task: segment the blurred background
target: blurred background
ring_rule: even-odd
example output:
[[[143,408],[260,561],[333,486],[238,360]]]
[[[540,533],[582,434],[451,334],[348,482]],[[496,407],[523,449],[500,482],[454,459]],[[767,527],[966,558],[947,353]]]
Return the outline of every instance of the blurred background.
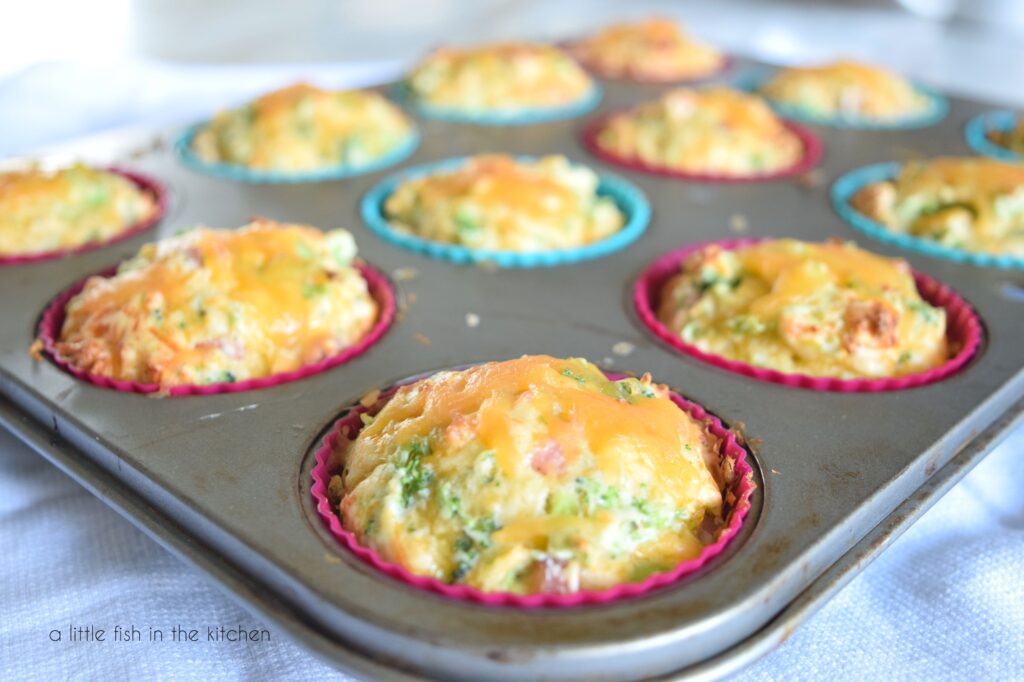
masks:
[[[1024,107],[1024,2],[1017,0],[838,0],[827,1],[681,0],[292,0],[38,0],[12,5],[0,26],[0,131],[0,155],[19,153],[75,135],[127,125],[180,123],[302,76],[326,84],[362,85],[393,78],[411,61],[437,44],[478,42],[499,38],[557,39],[578,35],[616,19],[663,15],[679,19],[698,36],[736,53],[782,63],[807,62],[841,56],[857,57],[886,65],[947,91]]]

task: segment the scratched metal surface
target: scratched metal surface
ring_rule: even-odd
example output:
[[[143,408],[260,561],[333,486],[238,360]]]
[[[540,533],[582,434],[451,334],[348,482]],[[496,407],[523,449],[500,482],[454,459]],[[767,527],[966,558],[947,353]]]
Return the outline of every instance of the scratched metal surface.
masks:
[[[326,634],[391,667],[424,675],[471,679],[520,677],[622,679],[665,674],[717,655],[759,629],[1024,393],[1024,306],[1004,294],[1004,286],[1022,277],[911,255],[871,241],[846,226],[828,207],[828,182],[812,186],[793,181],[748,185],[695,184],[622,172],[647,193],[655,213],[647,233],[627,250],[586,264],[531,271],[498,271],[459,267],[412,254],[377,240],[358,220],[358,198],[389,171],[338,182],[289,186],[242,185],[194,174],[179,165],[167,148],[133,133],[61,148],[57,156],[80,155],[97,162],[121,161],[162,180],[171,190],[171,212],[157,229],[126,243],[60,261],[0,269],[0,391],[75,447],[75,455],[104,470],[208,548],[204,560],[227,563],[258,586],[248,599],[281,602]],[[638,599],[584,609],[519,611],[457,603],[392,582],[336,547],[313,513],[308,490],[311,446],[342,409],[373,388],[441,367],[541,353],[583,356],[617,370],[652,373],[743,431],[752,442],[763,477],[746,529],[722,558],[681,584]],[[237,227],[253,215],[353,230],[363,258],[386,271],[415,267],[418,277],[395,284],[405,299],[416,299],[380,343],[355,361],[306,380],[265,390],[221,396],[156,399],[88,386],[27,354],[40,310],[65,286],[130,254],[145,241],[192,224]],[[703,365],[663,347],[638,325],[627,298],[638,271],[657,255],[688,242],[732,236],[730,218],[745,215],[750,235],[851,238],[878,252],[907,257],[913,266],[952,285],[977,308],[986,326],[986,343],[978,357],[960,374],[933,386],[887,394],[825,394],[764,384]],[[829,182],[846,169],[912,154],[969,153],[960,133],[966,119],[988,107],[954,98],[944,123],[918,131],[866,132],[817,128],[827,145],[823,171]],[[481,128],[421,120],[422,146],[403,166],[488,150],[530,154],[559,152],[602,169],[578,144],[579,119],[520,128]],[[601,112],[646,99],[660,88],[606,82]],[[611,352],[620,340],[636,345],[627,357]],[[481,316],[479,328],[465,326],[468,311]]]

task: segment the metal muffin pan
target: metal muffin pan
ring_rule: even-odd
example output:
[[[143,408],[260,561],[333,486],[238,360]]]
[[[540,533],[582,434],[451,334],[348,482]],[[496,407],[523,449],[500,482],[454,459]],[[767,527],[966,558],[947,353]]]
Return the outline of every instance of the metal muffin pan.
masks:
[[[935,127],[902,131],[815,130],[825,141],[824,178],[741,184],[690,183],[611,168],[584,153],[578,136],[586,118],[519,127],[481,127],[420,119],[421,147],[399,167],[341,181],[290,185],[244,185],[197,174],[180,165],[167,145],[177,130],[143,133],[112,134],[55,149],[54,158],[80,156],[97,163],[116,161],[165,181],[171,194],[168,215],[158,228],[127,242],[62,260],[0,268],[0,422],[179,555],[208,572],[246,605],[345,671],[371,678],[532,679],[629,679],[670,676],[713,678],[731,671],[778,642],[983,456],[1019,417],[1024,389],[1024,304],[1012,294],[1023,275],[924,257],[868,240],[831,212],[828,182],[850,168],[914,154],[971,153],[963,138],[963,123],[989,106],[951,97],[949,116]],[[379,574],[335,543],[316,516],[309,491],[313,449],[342,410],[369,391],[431,370],[520,356],[526,352],[586,357],[611,370],[651,373],[743,433],[759,466],[759,490],[742,534],[705,569],[669,588],[602,606],[522,610],[458,602],[406,586]],[[91,386],[28,354],[41,310],[66,286],[131,254],[143,243],[193,224],[236,227],[253,215],[353,230],[362,257],[384,272],[415,268],[416,278],[394,278],[405,311],[378,344],[351,362],[304,380],[252,392],[160,399]],[[629,297],[635,278],[656,256],[686,243],[736,236],[735,226],[746,222],[749,236],[843,237],[881,253],[906,257],[912,266],[952,286],[977,309],[985,325],[986,343],[964,370],[940,383],[906,391],[869,394],[824,393],[763,383],[707,366],[659,344],[637,320]],[[648,195],[653,220],[642,238],[624,250],[587,263],[531,270],[462,267],[393,247],[374,236],[359,220],[359,201],[367,189],[398,168],[488,150],[520,154],[558,153],[629,178]],[[608,81],[597,114],[656,96],[664,87]],[[480,316],[479,327],[466,325],[467,312]]]

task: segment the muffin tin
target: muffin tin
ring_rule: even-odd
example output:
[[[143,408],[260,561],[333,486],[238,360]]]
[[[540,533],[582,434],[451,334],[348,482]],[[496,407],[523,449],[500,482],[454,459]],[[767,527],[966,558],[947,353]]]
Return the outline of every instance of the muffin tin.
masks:
[[[675,675],[703,680],[730,672],[781,640],[989,450],[997,438],[1021,419],[1024,391],[1022,274],[934,259],[868,239],[831,211],[829,183],[848,169],[896,157],[970,153],[962,133],[965,122],[989,107],[951,97],[948,117],[930,128],[894,132],[814,128],[825,143],[825,159],[818,169],[800,178],[748,184],[691,182],[610,168],[586,152],[579,137],[587,118],[501,129],[420,119],[421,145],[401,168],[483,151],[530,155],[556,153],[626,177],[646,193],[654,212],[648,230],[628,248],[589,262],[528,270],[458,265],[396,247],[376,237],[359,218],[362,195],[396,169],[331,182],[282,185],[243,184],[197,174],[180,165],[169,145],[179,131],[123,135],[61,146],[56,155],[125,165],[156,177],[170,188],[168,215],[156,229],[122,243],[55,261],[0,267],[0,422],[178,555],[205,570],[254,611],[348,673],[378,679],[629,679]],[[339,545],[318,517],[310,490],[314,451],[341,412],[367,393],[437,369],[520,356],[524,352],[586,357],[612,371],[651,373],[741,433],[753,457],[757,490],[742,529],[723,553],[678,584],[608,604],[526,609],[465,603],[402,584],[377,571]],[[44,307],[71,283],[127,257],[146,241],[195,223],[240,226],[252,215],[353,230],[362,258],[392,276],[401,306],[395,322],[378,343],[345,365],[272,388],[214,395],[155,398],[94,386],[27,354]],[[962,370],[929,386],[876,394],[822,392],[773,384],[734,374],[682,355],[649,333],[633,309],[632,290],[642,271],[660,255],[690,243],[747,236],[854,239],[872,251],[906,258],[914,268],[948,284],[977,310],[986,329],[982,347]],[[597,115],[653,97],[664,87],[608,80]]]

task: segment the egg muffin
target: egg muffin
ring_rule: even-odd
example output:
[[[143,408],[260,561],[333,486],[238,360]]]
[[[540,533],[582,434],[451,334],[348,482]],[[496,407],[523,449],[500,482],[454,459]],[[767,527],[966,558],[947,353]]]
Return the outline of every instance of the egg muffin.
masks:
[[[922,300],[908,265],[902,260],[885,258],[860,249],[850,242],[811,243],[787,239],[765,241],[734,249],[711,245],[690,255],[661,290],[658,319],[684,341],[706,353],[785,373],[842,379],[894,377],[921,372],[943,364],[948,358],[945,310]]]
[[[853,61],[839,61],[822,66],[780,69],[760,87],[761,94],[773,101],[790,106],[815,117],[863,120],[881,123],[914,117],[924,113],[931,107],[931,99],[916,88],[912,83],[898,75],[877,67]]]
[[[632,110],[613,115],[604,121],[595,133],[594,142],[599,149],[620,158],[637,161],[652,167],[687,173],[729,176],[752,176],[771,173],[791,167],[803,157],[804,147],[799,137],[784,124],[761,98],[726,87],[713,87],[705,89],[682,88],[669,91],[657,100],[643,104]]]
[[[221,112],[198,130],[192,141],[192,150],[202,161],[235,165],[254,170],[296,172],[341,167],[357,168],[371,164],[407,144],[414,133],[413,125],[401,110],[377,93],[366,91],[328,91],[303,82],[266,94],[239,108]]]
[[[357,251],[352,236],[345,230],[320,231],[312,227],[258,220],[237,230],[195,229],[144,247],[109,277],[92,277],[68,303],[54,352],[73,367],[95,375],[156,385],[163,389],[181,385],[198,385],[241,381],[294,370],[335,354],[360,340],[374,324],[379,309],[359,271],[352,265]]]
[[[893,232],[931,240],[941,245],[966,251],[1024,256],[1024,166],[980,157],[944,157],[906,163],[895,178],[866,185],[850,199],[851,206]]]
[[[340,438],[334,455],[343,472],[331,478],[327,495],[337,504],[342,525],[385,560],[403,566],[412,573],[489,592],[564,593],[607,588],[670,570],[711,543],[723,509],[721,444],[704,423],[691,417],[670,399],[668,388],[652,382],[649,376],[612,381],[586,360],[524,355],[521,359],[483,364],[461,371],[445,371],[399,389],[351,440]]]
[[[991,142],[1017,154],[1024,155],[1024,114],[1016,119],[1016,125],[1004,130],[1000,130],[990,129],[986,135]]]
[[[473,249],[530,252],[578,247],[606,238],[622,229],[626,219],[613,200],[597,193],[599,178],[591,169],[571,164],[564,156],[547,156],[534,161],[523,161],[503,155],[481,155],[469,159],[457,168],[407,180],[399,185],[384,203],[384,213],[393,229],[429,240],[460,245]]]
[[[127,177],[113,172],[78,164],[58,170],[43,170],[37,167],[0,173],[0,257],[34,255],[107,241],[155,217],[159,209],[156,198]]]
[[[543,44],[515,42],[495,44],[463,49],[439,48],[417,65],[407,77],[406,85],[414,99],[423,104],[444,109],[469,113],[507,112],[568,106],[584,100],[593,92],[594,84],[588,75],[569,55],[555,47]]]
[[[640,81],[665,81],[695,79],[706,77],[722,69],[726,62],[726,57],[716,49],[689,38],[677,23],[665,18],[653,18],[633,23],[617,23],[585,39],[573,43],[568,51],[580,61],[606,77],[629,78]]]

